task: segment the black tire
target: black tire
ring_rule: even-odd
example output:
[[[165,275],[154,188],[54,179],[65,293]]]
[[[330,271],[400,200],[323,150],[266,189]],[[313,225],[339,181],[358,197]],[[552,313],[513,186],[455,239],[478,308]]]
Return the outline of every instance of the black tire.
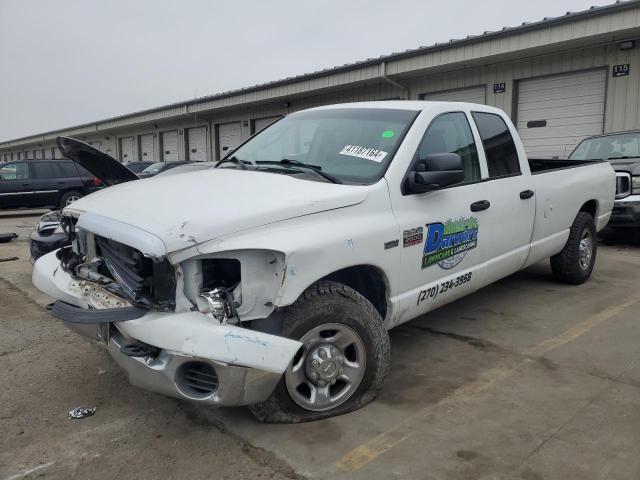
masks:
[[[269,423],[300,423],[344,414],[360,408],[374,400],[382,386],[390,365],[390,341],[381,316],[369,301],[353,289],[340,283],[329,281],[323,281],[308,288],[294,304],[282,310],[282,321],[280,335],[297,340],[301,339],[310,332],[327,324],[339,324],[347,327],[357,334],[364,348],[365,368],[360,383],[346,400],[332,408],[322,411],[310,410],[299,405],[292,397],[287,389],[286,372],[267,401],[249,406],[250,410],[259,421]],[[303,348],[295,358],[304,358],[299,362],[307,364],[305,358],[311,358],[311,354]],[[290,364],[288,371],[292,368]]]
[[[597,250],[597,238],[595,225],[593,217],[589,213],[583,212],[579,212],[574,221],[570,229],[570,234],[566,244],[562,251],[551,258],[551,265],[552,271],[555,277],[562,282],[576,285],[584,283],[590,276],[595,265]],[[589,237],[591,252],[590,257],[587,263],[585,257],[581,257],[581,242],[585,237]]]
[[[69,200],[75,197],[79,198],[83,197],[83,194],[79,192],[75,191],[69,191],[67,192],[66,192],[60,197],[59,208],[62,209],[66,207]]]

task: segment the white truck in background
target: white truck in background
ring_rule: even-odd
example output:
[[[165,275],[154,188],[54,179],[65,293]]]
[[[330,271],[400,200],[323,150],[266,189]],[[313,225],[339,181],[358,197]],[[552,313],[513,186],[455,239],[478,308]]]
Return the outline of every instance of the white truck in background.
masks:
[[[578,285],[589,278],[596,260],[596,232],[607,224],[614,203],[615,173],[608,162],[528,159],[514,126],[502,110],[482,105],[446,102],[388,101],[327,106],[294,113],[266,128],[233,151],[214,168],[124,183],[134,178],[109,157],[87,145],[68,138],[58,139],[62,151],[112,187],[80,199],[64,210],[61,223],[69,238],[68,245],[37,260],[32,280],[39,289],[57,299],[50,312],[75,330],[103,343],[134,385],[169,395],[213,405],[248,405],[259,421],[301,422],[349,412],[373,400],[382,386],[391,361],[388,330],[548,257],[558,280]]]

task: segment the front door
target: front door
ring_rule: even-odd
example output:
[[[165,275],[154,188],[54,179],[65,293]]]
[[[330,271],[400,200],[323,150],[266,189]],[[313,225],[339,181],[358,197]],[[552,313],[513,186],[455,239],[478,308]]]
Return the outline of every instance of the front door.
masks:
[[[491,232],[486,220],[486,211],[481,208],[472,209],[472,205],[481,206],[487,195],[487,185],[482,180],[484,170],[479,157],[467,114],[463,112],[447,112],[436,117],[427,128],[412,162],[418,163],[428,155],[435,153],[458,153],[463,160],[465,179],[463,183],[421,194],[397,194],[392,197],[393,210],[401,228],[401,273],[399,282],[400,298],[400,312],[397,322],[401,323],[464,295],[482,286],[486,253],[486,243]]]
[[[33,185],[28,162],[19,162],[15,163],[10,163],[3,165],[0,169],[0,208],[9,208],[32,207],[34,199]]]

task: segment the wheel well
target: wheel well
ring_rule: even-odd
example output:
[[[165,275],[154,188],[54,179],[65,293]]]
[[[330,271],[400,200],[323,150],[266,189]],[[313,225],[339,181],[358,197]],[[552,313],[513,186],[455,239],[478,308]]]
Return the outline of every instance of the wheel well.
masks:
[[[596,200],[590,200],[583,204],[579,211],[580,212],[585,212],[590,214],[594,219],[595,221],[596,217],[597,209],[597,204]]]
[[[367,265],[359,265],[345,268],[332,273],[323,278],[323,280],[330,280],[342,283],[352,288],[369,300],[374,307],[380,314],[383,319],[386,319],[387,307],[387,283],[385,275],[379,268]]]

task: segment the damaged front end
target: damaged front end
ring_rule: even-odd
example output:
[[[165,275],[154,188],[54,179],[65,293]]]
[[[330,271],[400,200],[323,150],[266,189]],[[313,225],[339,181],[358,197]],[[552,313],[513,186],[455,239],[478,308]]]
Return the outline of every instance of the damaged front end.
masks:
[[[275,308],[268,298],[275,298],[284,261],[263,253],[247,252],[241,261],[223,253],[214,258],[194,258],[173,264],[160,239],[145,231],[95,214],[65,211],[61,224],[69,240],[60,250],[41,257],[34,266],[33,282],[36,287],[58,300],[49,311],[74,331],[105,344],[113,358],[126,372],[132,384],[167,395],[218,405],[245,405],[266,400],[269,396],[300,346],[299,342],[241,326],[240,318],[254,320],[268,317]],[[260,275],[271,275],[271,281],[266,285]]]

